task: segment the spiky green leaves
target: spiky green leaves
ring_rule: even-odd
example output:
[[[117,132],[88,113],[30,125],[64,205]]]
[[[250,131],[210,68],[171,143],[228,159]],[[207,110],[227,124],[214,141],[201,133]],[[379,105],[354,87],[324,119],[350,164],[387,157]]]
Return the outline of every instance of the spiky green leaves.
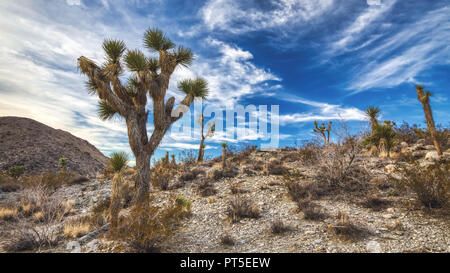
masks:
[[[158,60],[155,58],[149,58],[147,61],[148,70],[154,73],[158,73],[157,72],[160,67]]]
[[[177,64],[187,67],[191,65],[194,58],[192,51],[190,49],[179,46],[175,54]]]
[[[194,80],[189,79],[179,82],[178,87],[179,90],[186,94],[190,94],[194,96],[195,97],[199,97],[205,99],[207,96],[209,91],[208,88],[206,80],[202,78],[198,78]]]
[[[125,62],[129,70],[133,72],[139,72],[146,71],[148,66],[147,59],[146,57],[141,51],[137,50],[130,50],[132,51],[128,51],[125,57]]]
[[[144,38],[144,44],[149,50],[154,51],[166,51],[175,47],[174,43],[167,38],[160,29],[154,28],[155,29],[150,29],[145,33]]]
[[[108,120],[112,119],[117,112],[106,100],[100,100],[98,104],[98,110],[97,112],[100,119],[104,120]]]
[[[108,64],[109,63],[115,63],[119,62],[121,57],[125,51],[126,47],[124,42],[119,40],[114,40],[106,39],[103,43],[103,48],[106,54]]]
[[[380,112],[380,108],[379,107],[371,106],[367,108],[365,112],[368,117],[372,119],[377,119]]]
[[[115,152],[111,154],[110,161],[111,168],[112,168],[114,172],[119,172],[124,169],[127,165],[129,161],[129,158],[127,153],[123,152]]]
[[[96,94],[98,90],[98,87],[95,82],[90,79],[87,82],[86,80],[85,86],[88,91],[88,93],[92,95],[92,94]]]

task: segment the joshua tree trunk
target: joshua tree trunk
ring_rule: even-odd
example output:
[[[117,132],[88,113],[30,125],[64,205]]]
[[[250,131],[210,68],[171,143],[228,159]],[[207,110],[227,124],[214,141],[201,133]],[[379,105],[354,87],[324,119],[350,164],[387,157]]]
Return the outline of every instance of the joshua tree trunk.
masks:
[[[196,161],[200,162],[204,161],[203,160],[204,142],[205,138],[202,134],[200,145],[199,147],[198,160]]]
[[[225,169],[226,167],[226,148],[225,144],[222,148],[222,168]]]
[[[426,90],[426,94],[423,90],[423,86],[417,86],[416,88],[418,99],[422,104],[423,105],[423,109],[425,116],[428,130],[432,139],[438,155],[442,155],[442,152],[436,137],[436,132],[435,125],[432,113],[431,107],[429,103],[429,96],[432,94]]]

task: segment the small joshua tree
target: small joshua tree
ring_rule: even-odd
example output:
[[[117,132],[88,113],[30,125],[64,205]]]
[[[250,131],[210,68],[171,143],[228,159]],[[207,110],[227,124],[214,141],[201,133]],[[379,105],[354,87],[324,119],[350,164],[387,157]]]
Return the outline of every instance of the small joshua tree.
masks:
[[[380,156],[384,154],[389,158],[391,149],[395,146],[396,142],[396,134],[394,129],[395,123],[390,121],[384,121],[383,124],[376,124],[372,133],[367,135],[363,141],[363,145],[368,146],[373,145],[377,147],[379,152]]]
[[[200,162],[204,161],[203,160],[204,154],[204,149],[205,147],[204,142],[207,137],[211,137],[214,135],[215,129],[215,122],[209,123],[207,123],[208,129],[208,131],[206,135],[204,135],[204,126],[205,128],[204,121],[204,115],[202,114],[198,116],[198,121],[197,121],[201,126],[201,140],[200,144],[198,157],[197,161]]]
[[[176,167],[177,163],[176,165],[175,155],[173,153],[171,156],[172,160],[171,163],[173,167]]]
[[[112,181],[110,201],[110,226],[112,231],[117,227],[118,221],[118,215],[120,211],[121,196],[120,189],[123,184],[122,170],[124,170],[127,165],[128,161],[128,155],[124,152],[120,152],[118,153],[114,153],[111,155],[110,162],[111,167],[114,172],[114,176]]]
[[[63,157],[61,157],[58,161],[58,163],[61,168],[61,173],[66,173],[67,160],[68,162],[67,158]]]
[[[198,78],[194,80],[188,79],[178,82],[178,89],[186,94],[178,107],[174,109],[175,97],[164,100],[171,75],[178,66],[188,67],[192,63],[193,55],[191,50],[180,46],[176,48],[173,42],[165,36],[160,29],[149,29],[144,36],[144,46],[155,55],[148,57],[139,50],[127,50],[124,42],[119,40],[104,40],[103,47],[107,57],[102,65],[98,65],[93,61],[83,56],[78,59],[78,65],[81,73],[88,77],[87,87],[92,94],[99,95],[99,115],[101,119],[106,120],[118,115],[124,118],[126,122],[130,147],[136,159],[136,202],[143,202],[148,199],[150,187],[150,160],[165,134],[174,122],[179,120],[188,110],[195,97],[206,98],[208,92],[207,83],[204,79]],[[147,121],[149,113],[147,109],[147,94],[153,102],[152,112],[154,129],[149,139],[147,133]],[[122,77],[125,71],[124,64],[132,74],[126,84],[122,84]]]
[[[372,132],[372,134],[375,130],[375,128],[378,124],[378,119],[380,111],[380,109],[379,107],[371,106],[366,109],[365,113],[369,119],[371,124]]]
[[[442,155],[442,152],[437,139],[436,134],[436,130],[431,107],[429,102],[429,98],[433,94],[429,91],[424,91],[424,86],[418,85],[416,85],[416,90],[418,98],[418,100],[422,103],[423,109],[425,116],[428,130],[432,139],[438,155]]]
[[[222,144],[222,168],[225,169],[226,167],[226,153],[227,143],[225,142],[223,143]]]
[[[314,127],[313,131],[319,134],[323,137],[325,146],[326,145],[329,144],[330,134],[330,133],[332,129],[332,122],[330,121],[327,126],[323,122],[321,126],[319,126],[317,121],[314,121],[315,129]]]

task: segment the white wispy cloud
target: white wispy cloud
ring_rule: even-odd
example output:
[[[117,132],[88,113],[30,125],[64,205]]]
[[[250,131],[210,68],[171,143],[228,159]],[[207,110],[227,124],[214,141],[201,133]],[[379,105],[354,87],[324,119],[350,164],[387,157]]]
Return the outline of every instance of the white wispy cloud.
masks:
[[[226,0],[209,0],[200,11],[204,23],[210,30],[217,29],[225,30],[231,33],[239,33],[283,27],[287,24],[291,24],[299,22],[306,22],[319,16],[332,7],[334,0],[284,0],[265,2],[269,7],[263,8],[263,5],[254,4],[250,1]]]
[[[421,72],[438,64],[450,64],[450,6],[446,6],[429,12],[416,22],[412,24],[406,25],[394,35],[385,39],[377,46],[363,53],[362,58],[370,61],[360,69],[360,72],[356,74],[348,89],[352,90],[356,93],[372,88],[383,87],[391,87],[409,82],[414,83],[418,81],[416,78]]]
[[[291,95],[280,96],[280,99],[310,106],[313,108],[311,111],[304,113],[300,113],[284,114],[279,116],[280,125],[286,125],[296,123],[309,122],[317,120],[317,121],[330,120],[357,120],[362,121],[367,119],[363,111],[357,108],[353,107],[345,107],[341,105],[330,104],[326,103],[313,101],[302,98],[297,96]]]
[[[366,33],[365,32],[369,29],[372,24],[382,17],[387,15],[392,8],[396,2],[396,0],[383,0],[385,1],[380,1],[380,5],[369,5],[365,11],[358,15],[354,22],[340,33],[337,41],[336,41],[331,44],[331,48],[332,54],[343,50],[347,50],[349,46],[354,46],[353,50],[362,48],[370,44],[380,36],[376,35],[369,39],[361,41],[361,35]],[[384,22],[380,19],[377,23],[381,24]],[[357,43],[356,47],[355,47],[354,43]]]

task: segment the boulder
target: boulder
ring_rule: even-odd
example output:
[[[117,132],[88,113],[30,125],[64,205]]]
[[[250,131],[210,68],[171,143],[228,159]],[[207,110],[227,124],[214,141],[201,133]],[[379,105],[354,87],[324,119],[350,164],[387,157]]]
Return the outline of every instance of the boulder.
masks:
[[[435,161],[440,159],[440,157],[437,152],[438,151],[429,151],[431,152],[427,152],[425,156],[425,160],[431,161]]]
[[[381,245],[376,241],[374,240],[370,241],[369,241],[366,246],[366,249],[368,253],[381,253],[382,251]]]

